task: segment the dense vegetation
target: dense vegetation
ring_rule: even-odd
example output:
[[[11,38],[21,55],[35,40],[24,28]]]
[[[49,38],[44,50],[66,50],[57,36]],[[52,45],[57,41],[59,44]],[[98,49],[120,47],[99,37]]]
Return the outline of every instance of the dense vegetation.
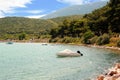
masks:
[[[120,37],[119,39],[120,31],[120,23],[119,25],[120,19],[120,0],[110,0],[110,1],[107,5],[102,8],[96,10],[89,14],[85,14],[82,19],[71,21],[68,19],[67,19],[62,22],[64,23],[58,26],[60,27],[52,29],[50,33],[52,35],[52,39],[51,37],[50,42],[60,42],[73,43],[71,42],[77,43],[75,42],[79,43],[90,44],[105,45],[106,44],[110,46],[120,46]]]
[[[0,39],[19,39],[19,35],[20,37],[22,33],[23,35],[23,33],[30,36],[33,35],[38,35],[38,36],[42,34],[48,34],[48,31],[50,31],[50,29],[57,26],[58,25],[54,22],[50,20],[45,20],[35,19],[31,19],[20,17],[7,17],[5,18],[1,18],[0,21]]]
[[[50,37],[49,33],[52,27],[53,28],[58,27],[58,25],[62,23],[64,19],[68,19],[72,21],[73,20],[75,20],[82,17],[80,15],[77,15],[73,16],[59,17],[57,18],[45,20],[43,19],[32,19],[21,17],[12,17],[0,18],[0,40],[5,40],[9,39],[22,40],[27,39],[27,40],[31,39],[35,38],[33,39],[46,38],[44,37],[48,38]]]
[[[72,15],[70,16],[66,16],[53,18],[49,19],[50,20],[54,21],[55,22],[59,25],[61,25],[64,21],[64,20],[68,19],[70,21],[78,20],[82,18],[84,16],[82,15]]]

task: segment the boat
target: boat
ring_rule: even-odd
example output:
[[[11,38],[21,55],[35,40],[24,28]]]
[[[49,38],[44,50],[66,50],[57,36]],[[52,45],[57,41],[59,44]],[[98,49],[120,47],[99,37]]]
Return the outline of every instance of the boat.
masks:
[[[57,55],[59,57],[78,57],[84,55],[79,52],[81,51],[74,52],[68,49],[65,49],[65,50],[58,52]]]
[[[14,44],[12,43],[14,42],[11,41],[7,42],[7,44]]]
[[[42,45],[49,45],[46,43],[42,43]]]

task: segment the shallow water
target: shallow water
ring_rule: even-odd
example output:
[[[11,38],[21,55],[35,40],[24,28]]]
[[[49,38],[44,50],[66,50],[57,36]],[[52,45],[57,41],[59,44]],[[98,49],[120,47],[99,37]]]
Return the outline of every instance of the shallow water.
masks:
[[[81,46],[57,44],[53,44],[43,45],[39,43],[16,43],[12,44],[0,43],[0,80],[90,80],[94,78],[98,75],[104,72],[105,72],[105,70],[112,66],[115,62],[120,62],[120,54],[116,54],[119,53],[111,50],[94,48],[89,47]],[[64,50],[65,49],[71,49],[72,51],[76,51],[79,50],[83,53],[83,56],[81,57],[74,57],[58,58],[56,55],[57,52]]]

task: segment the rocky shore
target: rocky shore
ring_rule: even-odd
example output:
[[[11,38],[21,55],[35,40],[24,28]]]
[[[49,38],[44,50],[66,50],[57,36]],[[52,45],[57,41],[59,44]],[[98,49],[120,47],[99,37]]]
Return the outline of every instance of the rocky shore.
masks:
[[[93,45],[88,45],[86,46],[93,47],[100,48],[109,49],[116,50],[120,50],[120,47],[116,47],[112,46],[112,47],[107,46],[103,46]]]
[[[114,65],[115,66],[107,70],[109,71],[103,75],[103,74],[98,76],[96,80],[120,80],[120,63],[117,63]]]

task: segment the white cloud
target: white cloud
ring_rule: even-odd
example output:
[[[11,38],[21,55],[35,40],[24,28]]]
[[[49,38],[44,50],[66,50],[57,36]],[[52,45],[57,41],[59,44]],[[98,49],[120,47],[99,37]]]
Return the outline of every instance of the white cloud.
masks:
[[[71,5],[78,4],[82,4],[84,0],[56,0],[59,2],[66,3]]]
[[[25,11],[25,12],[33,14],[38,14],[44,12],[43,10],[27,10],[29,11]]]
[[[4,16],[4,13],[10,13],[14,12],[14,9],[20,7],[27,7],[25,5],[29,3],[30,4],[32,0],[0,0],[0,16]]]
[[[25,16],[28,18],[40,18],[48,14],[44,14],[42,15],[35,15]]]
[[[73,5],[81,5],[81,4],[93,2],[98,1],[110,1],[108,0],[56,0],[59,2],[68,4]]]

